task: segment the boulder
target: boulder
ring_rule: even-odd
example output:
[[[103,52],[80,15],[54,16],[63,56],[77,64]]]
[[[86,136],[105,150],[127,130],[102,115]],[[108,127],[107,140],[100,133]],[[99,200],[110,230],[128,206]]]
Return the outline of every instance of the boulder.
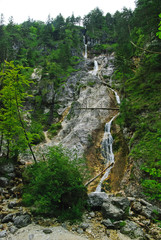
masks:
[[[88,203],[90,207],[95,208],[101,208],[103,204],[104,201],[108,200],[108,195],[104,192],[93,192],[89,194],[88,197]]]
[[[125,224],[126,222],[125,226],[123,226],[120,230],[120,232],[124,234],[129,236],[132,239],[139,238],[139,240],[144,239],[144,233],[142,229],[135,223],[131,221],[127,220],[126,220]]]
[[[14,221],[13,220],[13,216],[15,215],[11,213],[7,215],[2,219],[2,223],[6,223]]]
[[[102,223],[104,225],[109,229],[114,229],[115,228],[113,223],[112,223],[110,219],[106,219],[108,220],[103,220]]]
[[[7,236],[7,232],[8,231],[4,230],[0,232],[0,238],[3,238]]]
[[[117,221],[120,220],[124,219],[128,214],[129,213],[129,209],[130,203],[128,199],[123,197],[112,197],[103,202],[102,209],[103,217],[106,219],[112,219]]]
[[[5,173],[13,173],[15,169],[13,164],[12,163],[9,163],[2,165],[0,169],[0,173],[4,174]]]
[[[1,187],[5,187],[9,185],[9,180],[5,177],[0,177],[0,185]]]
[[[17,228],[21,228],[26,226],[30,224],[31,223],[31,219],[30,215],[26,214],[27,215],[23,215],[17,216],[14,220],[14,224]]]

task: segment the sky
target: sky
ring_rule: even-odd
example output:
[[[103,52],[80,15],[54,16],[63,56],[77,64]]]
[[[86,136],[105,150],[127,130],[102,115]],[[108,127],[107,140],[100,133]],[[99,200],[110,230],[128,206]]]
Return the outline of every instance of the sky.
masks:
[[[3,14],[5,22],[7,25],[9,17],[13,17],[15,23],[21,23],[29,19],[29,17],[34,20],[38,20],[46,22],[49,14],[52,19],[54,19],[61,13],[64,18],[66,18],[74,14],[75,17],[79,16],[83,17],[89,13],[89,12],[97,7],[104,12],[104,16],[108,12],[114,14],[117,10],[120,11],[125,7],[129,9],[129,8],[133,10],[135,7],[135,0],[0,0],[0,14]]]

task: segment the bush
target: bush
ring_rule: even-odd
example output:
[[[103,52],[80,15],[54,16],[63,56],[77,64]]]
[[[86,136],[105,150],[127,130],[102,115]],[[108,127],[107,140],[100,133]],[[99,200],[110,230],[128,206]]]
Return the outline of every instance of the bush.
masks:
[[[53,123],[50,127],[48,131],[50,139],[51,138],[56,135],[57,135],[58,131],[60,130],[62,126],[61,127],[61,122],[57,122],[59,123]]]
[[[69,152],[65,152],[65,150],[59,146],[57,147],[49,148],[49,151],[45,158],[48,159],[44,162],[39,162],[39,163],[27,168],[24,174],[25,183],[24,185],[23,202],[25,206],[32,207],[31,210],[33,213],[41,215],[58,217],[61,220],[65,220],[67,219],[73,221],[81,218],[86,202],[87,192],[86,188],[83,184],[83,178],[79,172],[83,173],[82,169],[80,172],[79,168],[82,162],[75,156],[73,160],[70,159]]]

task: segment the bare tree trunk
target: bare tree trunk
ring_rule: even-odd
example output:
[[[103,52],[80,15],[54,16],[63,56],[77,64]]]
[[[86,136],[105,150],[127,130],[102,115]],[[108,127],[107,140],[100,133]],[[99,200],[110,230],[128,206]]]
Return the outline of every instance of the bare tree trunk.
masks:
[[[85,186],[87,186],[97,178],[103,174],[107,169],[111,167],[114,163],[113,163],[108,166],[101,172],[96,176],[86,183]]]

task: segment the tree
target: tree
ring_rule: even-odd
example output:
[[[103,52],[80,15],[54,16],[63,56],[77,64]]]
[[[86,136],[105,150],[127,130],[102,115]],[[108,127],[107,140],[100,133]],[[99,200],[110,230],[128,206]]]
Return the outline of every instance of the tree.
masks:
[[[40,162],[36,165],[29,167],[24,174],[25,182],[24,186],[23,202],[26,206],[30,207],[33,212],[40,215],[51,216],[57,217],[62,220],[69,220],[73,221],[76,220],[81,219],[82,215],[86,202],[87,190],[83,183],[83,179],[85,174],[84,169],[80,167],[85,164],[83,164],[82,160],[77,158],[77,155],[73,155],[73,153],[66,150],[59,146],[54,146],[56,147],[49,148],[46,157],[46,161]],[[74,158],[71,161],[71,156]]]
[[[13,62],[5,62],[4,69],[0,72],[1,79],[0,101],[2,106],[0,110],[0,126],[1,134],[3,134],[4,138],[7,143],[7,158],[11,157],[15,154],[17,155],[19,151],[23,150],[28,146],[33,156],[33,158],[36,163],[36,159],[31,147],[30,143],[32,139],[31,134],[26,131],[25,126],[25,122],[23,116],[25,112],[23,109],[23,104],[25,100],[29,96],[26,91],[31,83],[31,81],[27,79],[24,74],[25,68],[21,66],[15,66]]]
[[[158,29],[159,30],[156,34],[161,40],[161,21],[160,21]],[[159,15],[159,16],[161,20],[161,12]]]

